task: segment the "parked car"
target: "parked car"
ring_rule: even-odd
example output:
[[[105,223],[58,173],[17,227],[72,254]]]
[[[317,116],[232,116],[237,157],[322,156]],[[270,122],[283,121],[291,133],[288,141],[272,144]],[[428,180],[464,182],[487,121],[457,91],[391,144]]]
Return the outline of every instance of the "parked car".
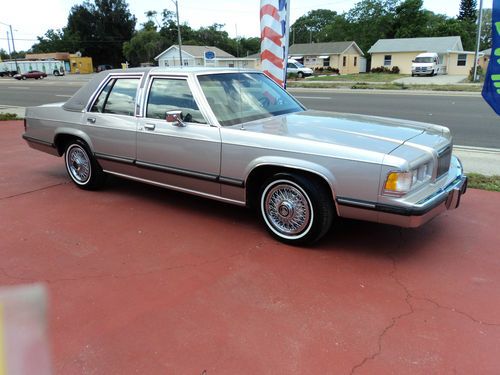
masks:
[[[96,70],[98,71],[96,72],[100,72],[108,70],[112,70],[114,68],[110,65],[108,64],[104,64],[102,65],[98,65]]]
[[[38,79],[42,79],[48,76],[47,75],[47,74],[43,72],[35,70],[33,70],[25,73],[21,73],[14,75],[14,78],[20,80],[25,80],[29,78]]]
[[[309,68],[307,68],[302,64],[299,62],[292,59],[289,59],[287,63],[287,73],[292,73],[297,75],[297,77],[301,78],[313,75],[313,70]]]
[[[3,70],[5,71],[0,71],[0,77],[9,76],[7,77],[12,77],[17,74],[17,71],[7,70]]]
[[[242,206],[256,207],[269,233],[285,243],[308,245],[321,238],[338,217],[360,219],[406,227],[420,226],[445,210],[457,208],[468,183],[460,162],[452,153],[452,139],[448,129],[440,126],[403,120],[306,110],[300,103],[261,72],[250,70],[191,68],[137,68],[126,71],[114,70],[100,73],[66,102],[27,108],[24,138],[31,147],[58,156],[63,156],[68,175],[80,189],[98,189],[110,174]]]

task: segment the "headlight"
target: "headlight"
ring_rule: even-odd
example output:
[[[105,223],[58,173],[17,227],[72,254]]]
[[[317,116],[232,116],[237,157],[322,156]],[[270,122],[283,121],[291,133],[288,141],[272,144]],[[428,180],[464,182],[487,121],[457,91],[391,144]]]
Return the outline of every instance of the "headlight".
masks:
[[[431,163],[426,163],[408,172],[390,172],[387,176],[386,181],[384,187],[384,194],[389,195],[394,195],[401,196],[407,193],[412,189],[431,179],[432,172]]]
[[[384,193],[391,195],[402,195],[408,192],[412,186],[413,176],[413,172],[390,172],[387,177],[384,189]]]

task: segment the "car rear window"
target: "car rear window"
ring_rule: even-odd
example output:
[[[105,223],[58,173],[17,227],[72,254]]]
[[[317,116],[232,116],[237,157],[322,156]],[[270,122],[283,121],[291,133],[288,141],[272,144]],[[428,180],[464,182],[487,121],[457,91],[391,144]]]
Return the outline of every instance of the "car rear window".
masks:
[[[138,82],[139,84],[139,78],[120,78],[109,81],[108,83],[99,95],[97,99],[92,107],[91,112],[96,112],[114,114],[132,116],[135,114],[135,104]]]

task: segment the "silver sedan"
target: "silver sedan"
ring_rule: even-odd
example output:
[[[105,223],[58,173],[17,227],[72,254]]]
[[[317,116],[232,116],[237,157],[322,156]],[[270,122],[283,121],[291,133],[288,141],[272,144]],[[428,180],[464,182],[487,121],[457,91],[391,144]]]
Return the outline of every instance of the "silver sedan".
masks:
[[[33,148],[64,157],[68,175],[77,186],[84,189],[98,189],[110,174],[238,205],[256,208],[270,234],[285,243],[307,245],[319,240],[339,217],[359,219],[407,227],[418,227],[445,210],[457,208],[467,184],[460,161],[452,155],[452,139],[447,128],[436,125],[384,118],[310,111],[261,72],[250,70],[187,68],[179,69],[145,68],[123,71],[113,70],[100,73],[67,102],[28,108],[24,138]]]

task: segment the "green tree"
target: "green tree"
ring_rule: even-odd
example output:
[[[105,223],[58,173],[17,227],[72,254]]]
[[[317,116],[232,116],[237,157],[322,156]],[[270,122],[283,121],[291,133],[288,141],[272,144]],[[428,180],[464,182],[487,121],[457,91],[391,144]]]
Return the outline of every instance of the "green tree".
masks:
[[[327,9],[319,9],[311,11],[297,19],[291,28],[291,43],[306,43],[324,41],[325,37],[324,32],[326,27],[336,21],[337,13]]]
[[[362,0],[355,5],[346,15],[346,19],[351,26],[351,30],[349,34],[349,39],[355,40],[363,51],[367,51],[378,39],[393,38],[395,34],[393,27],[394,13],[399,0]]]
[[[426,36],[426,27],[428,20],[428,15],[423,8],[423,0],[406,0],[396,6],[393,22],[393,33],[395,38],[409,38]]]
[[[475,0],[460,0],[459,14],[457,18],[457,19],[463,21],[468,21],[473,23],[476,22],[477,18],[477,1]]]
[[[70,34],[77,35],[82,47],[81,52],[88,56],[92,57],[96,65],[105,63],[117,66],[124,61],[122,46],[125,41],[129,41],[132,37],[135,29],[136,19],[130,12],[128,8],[128,4],[123,0],[95,0],[95,4],[87,1],[80,5],[73,6],[70,12],[67,29]]]
[[[38,42],[32,46],[31,51],[35,53],[60,52],[74,52],[78,50],[80,45],[79,40],[74,34],[68,33],[65,28],[57,30],[50,29],[42,36],[37,36]]]
[[[480,50],[491,48],[492,42],[492,8],[483,9],[483,15],[481,31]]]
[[[143,25],[143,29],[135,33],[131,40],[124,43],[123,46],[123,54],[131,66],[137,66],[141,63],[154,63],[154,58],[166,48],[165,42],[157,31],[156,26],[153,21],[148,21]]]

